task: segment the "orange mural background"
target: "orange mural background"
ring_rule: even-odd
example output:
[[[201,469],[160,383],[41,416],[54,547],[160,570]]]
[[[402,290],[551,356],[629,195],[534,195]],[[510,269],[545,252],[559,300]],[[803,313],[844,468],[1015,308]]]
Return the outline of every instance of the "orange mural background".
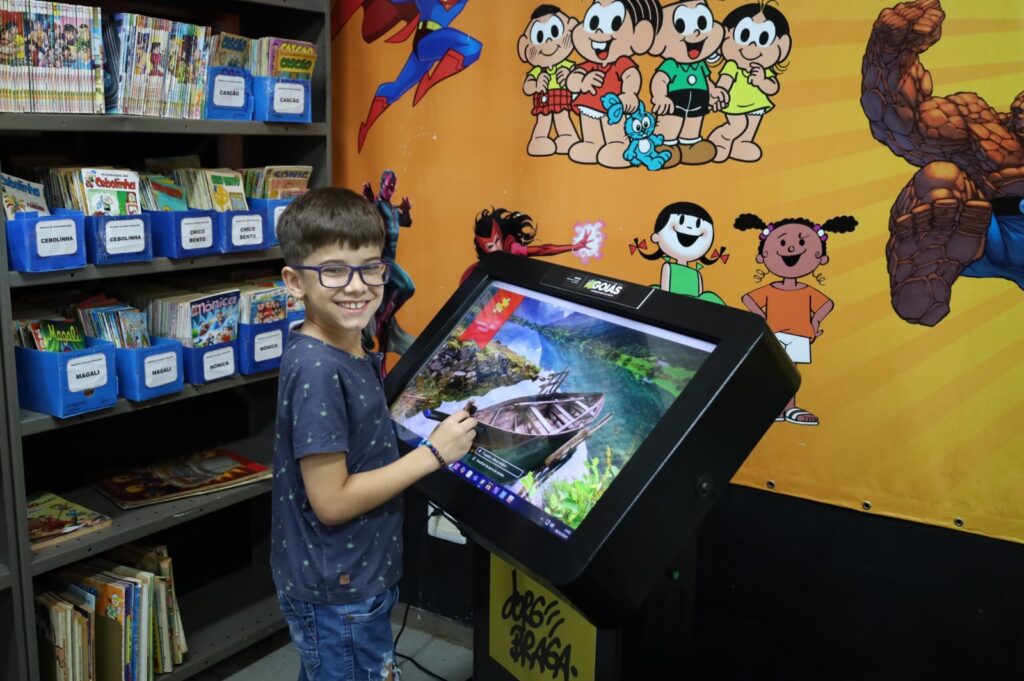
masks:
[[[584,264],[570,254],[555,256],[554,262],[645,284],[657,283],[659,266],[628,252],[634,237],[649,239],[657,212],[670,202],[693,201],[707,209],[716,223],[715,247],[727,246],[730,260],[703,269],[704,285],[738,308],[743,294],[755,288],[757,233],[736,231],[731,225],[740,212],[754,212],[768,221],[802,215],[818,222],[847,213],[860,221],[854,233],[830,235],[824,286],[809,282],[836,302],[814,347],[814,364],[799,366],[804,379],[799,402],[822,418],[818,427],[776,423],[734,479],[736,483],[866,511],[1024,542],[1024,432],[1019,423],[1024,404],[1023,292],[1009,280],[960,278],[954,286],[950,315],[933,328],[906,324],[891,308],[885,256],[890,206],[916,169],[873,140],[859,102],[861,62],[873,21],[886,3],[784,0],[777,5],[789,19],[794,43],[789,68],[778,77],[781,88],[757,135],[765,156],[757,163],[728,162],[650,172],[644,169],[614,170],[575,164],[563,156],[533,158],[525,153],[534,120],[521,84],[529,67],[518,60],[516,44],[537,2],[472,0],[453,25],[484,43],[480,62],[433,88],[414,108],[411,91],[378,118],[360,153],[355,142],[377,85],[395,78],[412,44],[366,43],[360,33],[360,10],[335,38],[332,47],[335,184],[357,188],[389,168],[398,174],[397,198],[410,196],[414,224],[401,232],[397,259],[416,282],[416,294],[398,315],[403,327],[415,335],[456,288],[462,271],[476,258],[471,235],[474,218],[483,208],[503,207],[531,214],[539,228],[537,242],[569,243],[576,222],[604,222],[603,257]],[[1024,35],[1024,5],[1015,0],[984,2],[945,0],[943,38],[921,57],[933,77],[935,94],[975,91],[999,111],[1006,111],[1022,87],[1019,46]],[[644,78],[641,98],[650,102],[648,82],[659,61],[647,56],[638,58]],[[560,7],[580,19],[590,3],[562,0]],[[718,20],[741,2],[710,0]],[[722,118],[711,113],[705,123],[705,136]]]

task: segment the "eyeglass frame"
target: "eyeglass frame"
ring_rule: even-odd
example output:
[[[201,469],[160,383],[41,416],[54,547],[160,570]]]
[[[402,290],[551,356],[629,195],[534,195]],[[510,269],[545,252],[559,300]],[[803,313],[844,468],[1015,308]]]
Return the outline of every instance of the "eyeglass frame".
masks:
[[[339,263],[331,263],[317,266],[305,265],[295,265],[289,266],[295,270],[309,270],[317,272],[319,284],[324,288],[331,289],[337,289],[344,288],[350,285],[356,272],[359,272],[359,278],[365,286],[377,287],[386,285],[390,279],[392,269],[389,263],[383,260],[356,266]],[[349,274],[348,278],[344,284],[339,286],[327,286],[322,279],[322,270],[330,267],[345,267],[349,269]],[[363,274],[363,270],[368,270],[380,266],[384,267],[383,281],[379,284],[372,284],[366,281]]]

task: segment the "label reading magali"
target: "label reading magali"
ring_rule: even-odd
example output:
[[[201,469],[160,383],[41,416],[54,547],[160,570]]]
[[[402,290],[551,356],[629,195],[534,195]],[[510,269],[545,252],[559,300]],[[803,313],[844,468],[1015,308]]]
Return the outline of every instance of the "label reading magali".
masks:
[[[213,244],[213,229],[212,218],[209,216],[193,217],[182,219],[180,224],[181,240],[181,246],[183,250],[192,250],[210,248]]]
[[[232,230],[231,234],[232,244],[237,247],[261,245],[263,241],[262,218],[260,215],[234,215],[231,220]]]
[[[49,257],[74,254],[78,249],[77,233],[75,221],[68,219],[61,219],[57,220],[40,220],[36,226],[36,236],[37,256],[42,257]]]
[[[277,238],[277,232],[278,222],[280,217],[287,207],[287,205],[283,205],[275,207],[273,215],[273,230],[275,238]]]
[[[213,102],[215,106],[229,108],[244,108],[246,99],[245,81],[242,77],[224,74],[219,74],[214,78],[213,91]]]
[[[104,233],[105,246],[107,254],[125,254],[141,252],[145,250],[145,229],[143,221],[137,218],[122,220],[111,220],[106,223]]]
[[[302,85],[294,83],[289,83],[279,82],[274,84],[273,101],[273,112],[281,114],[302,114],[305,108],[305,89]]]
[[[208,352],[203,357],[203,375],[205,381],[210,381],[235,374],[235,368],[234,351],[233,347],[229,346],[224,348]]]
[[[144,361],[144,383],[147,388],[155,388],[175,382],[178,377],[178,367],[177,354],[173,352],[168,352],[147,357]]]
[[[278,328],[277,330],[257,334],[254,339],[253,357],[256,362],[261,362],[277,358],[281,356],[283,352],[283,332]]]
[[[108,376],[106,356],[102,354],[93,354],[85,356],[69,359],[66,366],[68,388],[70,392],[76,393],[101,387],[107,384]]]

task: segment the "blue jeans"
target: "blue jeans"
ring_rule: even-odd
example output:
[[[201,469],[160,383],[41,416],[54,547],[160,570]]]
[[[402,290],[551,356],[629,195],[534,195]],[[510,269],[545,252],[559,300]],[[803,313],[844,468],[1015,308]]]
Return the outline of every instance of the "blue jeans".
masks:
[[[395,660],[390,615],[398,597],[398,588],[396,584],[377,596],[362,602],[342,605],[327,605],[310,603],[293,598],[279,591],[278,597],[282,612],[288,624],[292,640],[299,654],[301,665],[298,681],[383,681],[392,670],[394,681],[399,681],[400,670],[394,664]]]

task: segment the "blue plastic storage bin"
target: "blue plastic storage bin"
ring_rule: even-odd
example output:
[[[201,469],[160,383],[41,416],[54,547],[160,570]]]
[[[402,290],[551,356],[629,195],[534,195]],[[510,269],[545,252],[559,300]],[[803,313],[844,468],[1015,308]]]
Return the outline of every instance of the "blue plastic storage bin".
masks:
[[[47,352],[15,346],[15,355],[19,401],[21,408],[64,418],[113,406],[118,398],[118,381],[115,362],[115,345],[105,340],[86,337],[86,349],[67,352]]]
[[[88,261],[98,266],[150,261],[153,257],[153,248],[149,215],[112,216],[85,216],[85,238]]]
[[[167,338],[151,337],[152,344],[149,348],[131,349],[115,349],[115,357],[120,395],[132,401],[143,401],[169,394],[181,392],[184,384],[183,348],[179,341]]]
[[[190,258],[218,253],[218,244],[217,233],[222,223],[217,217],[214,211],[189,210],[185,211],[165,211],[159,212],[143,211],[150,218],[153,241],[153,252],[155,256],[176,259]]]
[[[239,324],[239,370],[241,374],[249,375],[279,368],[289,327],[287,319],[265,324]]]
[[[264,227],[265,221],[262,214],[257,211],[227,211],[214,213],[220,225],[217,230],[218,252],[223,253],[241,252],[266,249],[266,231]]]
[[[203,118],[225,120],[251,120],[253,115],[253,103],[252,78],[248,70],[230,67],[211,67],[207,69],[206,103]]]
[[[182,348],[185,371],[185,381],[193,385],[199,385],[229,377],[237,373],[238,339],[229,342],[201,348]]]
[[[84,227],[84,215],[79,211],[57,208],[51,216],[41,216],[35,211],[18,212],[13,219],[6,221],[9,269],[21,272],[40,272],[83,268],[86,263],[86,251]]]
[[[277,226],[281,215],[294,198],[280,199],[260,199],[252,198],[247,200],[250,207],[253,211],[258,212],[263,216],[264,223],[265,243],[267,248],[274,246],[279,245],[279,241],[277,237]]]
[[[310,81],[297,79],[255,76],[252,80],[253,100],[253,119],[259,121],[276,122],[311,123],[311,92]]]

